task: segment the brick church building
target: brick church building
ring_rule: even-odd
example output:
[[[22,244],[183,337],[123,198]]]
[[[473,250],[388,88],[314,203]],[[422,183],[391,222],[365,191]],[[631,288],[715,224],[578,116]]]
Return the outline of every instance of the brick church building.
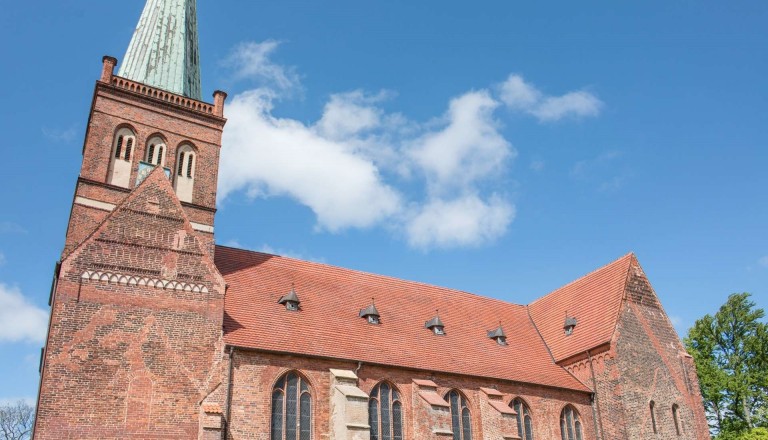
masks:
[[[533,440],[710,439],[695,369],[634,254],[629,254],[524,306],[460,291],[274,255],[216,245],[214,237],[215,202],[226,93],[215,91],[212,104],[201,100],[195,0],[148,0],[123,61],[106,56],[95,88],[64,249],[53,280],[51,320],[44,354],[34,439],[50,439],[473,440]]]

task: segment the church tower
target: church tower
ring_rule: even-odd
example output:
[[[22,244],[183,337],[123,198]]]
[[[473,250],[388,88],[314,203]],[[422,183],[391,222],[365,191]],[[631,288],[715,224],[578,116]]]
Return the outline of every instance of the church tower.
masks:
[[[200,100],[200,77],[195,0],[148,0],[118,74],[113,74],[118,60],[104,56],[101,76],[96,84],[83,151],[83,158],[63,254],[65,256],[78,246],[141,181],[155,167],[163,168],[194,227],[212,252],[216,190],[221,136],[224,125],[223,108],[226,93],[215,91],[213,105]]]
[[[117,75],[117,59],[106,56],[95,88],[63,253],[53,282],[51,320],[43,359],[37,417],[34,434],[35,439],[88,438],[217,438],[220,427],[201,408],[207,396],[221,391],[222,326],[225,283],[213,262],[215,205],[225,92],[215,91],[212,104],[201,100],[201,90],[195,0],[148,0]]]

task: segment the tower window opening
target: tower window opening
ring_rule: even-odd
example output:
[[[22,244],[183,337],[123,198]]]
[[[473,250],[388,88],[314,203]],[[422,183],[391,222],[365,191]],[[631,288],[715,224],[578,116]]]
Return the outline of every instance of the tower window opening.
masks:
[[[125,188],[130,187],[130,176],[132,171],[131,162],[132,158],[131,151],[135,136],[131,129],[125,127],[119,129],[115,134],[113,141],[113,150],[110,155],[111,161],[107,177],[107,183]]]
[[[125,156],[125,160],[127,161],[131,160],[131,156],[133,144],[133,138],[129,137],[126,142]]]
[[[151,144],[149,148],[148,154],[147,156],[148,160],[146,160],[150,163],[154,163],[154,159],[155,145],[153,144]]]
[[[117,143],[115,151],[115,158],[121,158],[122,148],[124,138],[122,135],[118,136]]]
[[[187,176],[188,178],[192,178],[193,163],[194,159],[194,155],[193,154],[189,154],[188,158],[187,169]]]
[[[180,176],[182,176],[183,172],[183,166],[185,155],[184,151],[183,153],[182,151],[179,156],[179,159],[177,169],[177,174]]]

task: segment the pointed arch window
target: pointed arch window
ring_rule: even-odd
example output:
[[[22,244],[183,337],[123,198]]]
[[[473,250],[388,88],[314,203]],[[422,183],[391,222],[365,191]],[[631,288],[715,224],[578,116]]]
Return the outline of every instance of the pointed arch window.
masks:
[[[534,440],[533,431],[532,420],[529,407],[521,398],[515,398],[512,403],[513,408],[517,414],[518,436],[524,440]]]
[[[369,400],[369,414],[370,436],[370,440],[403,440],[402,405],[399,393],[395,387],[385,382],[378,384],[372,391]]]
[[[677,404],[673,404],[672,407],[672,414],[676,432],[677,436],[681,436],[682,433],[680,424],[679,415],[679,407]]]
[[[456,390],[452,390],[446,395],[445,399],[450,403],[451,424],[453,436],[453,440],[472,440],[471,423],[471,414],[465,397]]]
[[[121,128],[116,133],[114,138],[110,166],[108,176],[108,183],[118,186],[125,187],[129,187],[129,183],[130,179],[133,148],[135,140],[135,134],[130,128]]]
[[[271,440],[311,440],[312,405],[311,400],[311,391],[307,381],[295,372],[288,372],[277,381],[273,388],[272,397],[271,430]]]
[[[562,410],[560,418],[561,436],[562,440],[583,440],[582,425],[579,413],[573,406],[569,405]]]
[[[157,136],[151,138],[147,144],[147,152],[145,161],[150,164],[154,165],[165,166],[165,160],[166,146],[165,141],[161,138]]]
[[[196,151],[190,144],[184,144],[178,148],[176,160],[176,176],[174,185],[177,195],[181,201],[192,202],[194,189],[194,181],[196,162]]]

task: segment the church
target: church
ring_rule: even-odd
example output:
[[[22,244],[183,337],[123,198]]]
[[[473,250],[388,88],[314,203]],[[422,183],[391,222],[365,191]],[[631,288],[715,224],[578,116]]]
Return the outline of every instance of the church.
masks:
[[[215,244],[216,191],[227,93],[216,91],[210,103],[202,99],[195,0],[148,0],[123,60],[106,56],[96,82],[64,246],[51,287],[51,318],[43,356],[34,439],[485,440],[531,440],[710,439],[693,359],[688,355],[634,254],[628,254],[528,304],[515,304],[461,291],[275,255]]]

